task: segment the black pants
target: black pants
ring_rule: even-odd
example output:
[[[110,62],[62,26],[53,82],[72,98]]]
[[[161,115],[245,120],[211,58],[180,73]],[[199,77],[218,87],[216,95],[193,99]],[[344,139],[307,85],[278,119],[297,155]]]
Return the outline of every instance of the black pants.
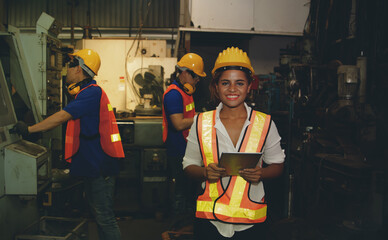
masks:
[[[187,177],[182,169],[182,165],[183,157],[174,157],[168,156],[168,160],[169,174],[171,179],[175,179],[174,184],[174,188],[173,211],[173,215],[181,215],[187,214],[194,215],[195,211],[196,190],[198,183]]]
[[[232,240],[230,239],[237,240],[247,240],[251,239],[260,240],[265,240],[267,235],[268,227],[267,222],[255,224],[254,226],[248,229],[243,231],[237,232],[230,238],[223,237],[218,231],[217,229],[209,220],[196,218],[194,222],[194,239],[197,240]]]

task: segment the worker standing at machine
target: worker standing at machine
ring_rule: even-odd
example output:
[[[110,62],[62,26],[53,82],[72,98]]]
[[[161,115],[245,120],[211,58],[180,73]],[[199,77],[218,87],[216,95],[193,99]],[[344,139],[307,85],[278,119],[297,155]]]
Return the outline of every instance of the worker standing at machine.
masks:
[[[280,176],[283,170],[284,154],[280,145],[280,138],[275,125],[270,116],[260,112],[252,110],[245,102],[250,89],[254,72],[247,54],[238,48],[231,47],[221,52],[216,61],[212,72],[213,78],[210,85],[211,94],[220,102],[216,110],[202,113],[196,116],[188,137],[188,142],[183,164],[184,170],[189,176],[202,182],[203,192],[197,199],[196,216],[194,228],[195,239],[250,239],[254,236],[258,239],[265,239],[267,227],[266,222],[267,204],[262,180]],[[260,152],[262,156],[255,168],[248,168],[239,170],[237,175],[230,176],[226,174],[226,169],[219,166],[219,157],[226,152]],[[263,160],[267,167],[262,166]]]
[[[23,122],[19,122],[15,125],[14,129],[24,137],[31,133],[46,131],[56,127],[67,122],[65,146],[65,157],[66,161],[71,162],[70,169],[70,175],[80,177],[84,182],[84,187],[85,195],[97,222],[98,234],[100,240],[115,240],[121,239],[121,234],[113,210],[113,197],[115,182],[115,177],[119,171],[119,159],[124,157],[122,144],[112,107],[106,94],[101,87],[98,86],[93,78],[98,72],[101,62],[98,53],[90,49],[83,49],[73,54],[69,54],[71,60],[68,64],[67,69],[66,83],[68,84],[68,90],[75,98],[64,109],[50,116],[44,120],[32,126],[28,126]]]
[[[200,81],[200,77],[205,77],[204,66],[202,58],[198,55],[194,53],[186,53],[176,65],[176,70],[173,75],[175,75],[175,79],[172,83],[166,90],[163,95],[163,140],[166,144],[168,161],[170,174],[175,184],[173,212],[175,216],[185,214],[188,206],[185,206],[192,200],[192,207],[194,207],[195,196],[190,197],[194,190],[188,187],[187,179],[182,168],[182,162],[186,147],[186,138],[193,121],[195,114],[195,108],[192,94],[194,93],[196,84]]]

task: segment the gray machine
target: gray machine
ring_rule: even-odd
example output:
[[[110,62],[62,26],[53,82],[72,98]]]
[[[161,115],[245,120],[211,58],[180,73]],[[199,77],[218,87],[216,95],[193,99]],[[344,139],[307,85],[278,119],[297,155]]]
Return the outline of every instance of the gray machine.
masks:
[[[39,216],[36,195],[49,184],[51,169],[51,165],[49,150],[46,148],[37,144],[23,140],[16,134],[11,134],[9,130],[17,123],[16,116],[9,91],[7,85],[5,75],[0,61],[0,207],[1,211],[0,218],[0,234],[4,240],[13,238],[16,233],[21,231],[28,225],[37,220]]]
[[[13,26],[8,26],[8,32],[0,33],[1,42],[2,48],[9,52],[1,53],[5,59],[3,63],[6,76],[21,101],[30,111],[28,116],[24,113],[17,111],[18,119],[33,123],[40,122],[46,117],[58,111],[62,108],[62,63],[61,44],[60,40],[56,38],[60,29],[60,25],[49,15],[42,13],[37,22],[36,33],[23,33]],[[61,144],[62,132],[60,127],[43,134],[42,144],[55,152],[61,152]],[[12,78],[7,76],[12,74]]]
[[[33,124],[61,109],[62,78],[61,74],[62,66],[62,55],[60,51],[61,43],[56,37],[60,30],[60,25],[50,16],[43,13],[37,22],[36,33],[21,33],[16,27],[8,26],[8,32],[0,32],[0,210],[0,238],[6,240],[14,239],[17,234],[22,232],[26,227],[39,219],[38,196],[42,195],[44,191],[51,181],[51,174],[52,152],[61,152],[61,129],[57,128],[44,134],[34,142],[23,140],[20,136],[10,131],[19,119]]]

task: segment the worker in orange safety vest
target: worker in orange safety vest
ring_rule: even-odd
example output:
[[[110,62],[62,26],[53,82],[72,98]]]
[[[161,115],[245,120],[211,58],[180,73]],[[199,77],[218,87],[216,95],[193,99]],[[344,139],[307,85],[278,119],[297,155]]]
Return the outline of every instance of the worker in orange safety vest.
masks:
[[[91,49],[83,49],[68,55],[66,82],[68,86],[68,92],[75,97],[61,110],[48,117],[35,125],[29,126],[22,122],[18,122],[15,126],[16,130],[24,137],[31,133],[49,130],[67,122],[64,159],[70,163],[70,175],[83,180],[85,195],[95,217],[98,229],[99,239],[117,240],[122,238],[113,209],[113,198],[115,179],[119,172],[119,159],[125,157],[118,128],[112,107],[107,95],[101,87],[97,85],[94,76],[98,74],[101,63],[98,53]]]
[[[163,140],[166,145],[169,173],[174,189],[172,212],[174,216],[185,214],[191,210],[194,215],[195,201],[195,195],[192,188],[188,186],[188,180],[184,174],[182,166],[182,162],[186,147],[186,139],[188,135],[190,126],[192,125],[195,114],[195,108],[193,96],[196,89],[196,85],[200,80],[201,77],[205,77],[204,66],[202,58],[198,55],[194,53],[187,53],[179,60],[176,66],[176,70],[173,74],[173,81],[166,90],[163,95]],[[195,183],[189,185],[194,186]]]
[[[222,239],[226,238],[241,239],[251,239],[253,235],[258,239],[265,239],[267,212],[267,204],[262,180],[280,176],[283,170],[284,154],[280,144],[280,138],[275,125],[270,116],[259,111],[255,111],[244,102],[251,88],[254,71],[249,58],[240,48],[231,47],[224,50],[219,54],[212,71],[213,78],[210,85],[211,94],[220,103],[215,110],[201,113],[195,118],[189,134],[187,146],[183,164],[184,170],[189,176],[202,182],[203,193],[198,196],[196,208],[196,219],[194,225],[194,239]],[[260,157],[256,166],[252,168],[238,169],[237,173],[230,174],[225,168],[219,165],[220,156],[225,152],[238,153],[258,153]],[[264,168],[263,162],[267,165]]]

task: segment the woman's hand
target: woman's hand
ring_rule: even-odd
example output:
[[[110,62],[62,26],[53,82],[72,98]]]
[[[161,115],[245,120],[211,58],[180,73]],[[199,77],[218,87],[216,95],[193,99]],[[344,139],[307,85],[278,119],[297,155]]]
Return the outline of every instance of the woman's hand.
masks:
[[[209,181],[211,183],[216,182],[221,178],[225,176],[226,176],[226,172],[225,168],[221,168],[216,165],[218,164],[212,163],[210,164],[204,168],[204,173],[205,179]]]
[[[240,176],[244,178],[245,180],[249,182],[256,183],[260,182],[262,180],[263,168],[256,166],[255,168],[245,169],[239,171]]]
[[[248,169],[244,169],[239,171],[240,176],[244,178],[247,182],[257,183],[263,180],[264,179],[269,179],[277,177],[281,175],[283,171],[283,163],[278,163],[280,164],[271,164],[264,168],[257,166],[254,168]]]

